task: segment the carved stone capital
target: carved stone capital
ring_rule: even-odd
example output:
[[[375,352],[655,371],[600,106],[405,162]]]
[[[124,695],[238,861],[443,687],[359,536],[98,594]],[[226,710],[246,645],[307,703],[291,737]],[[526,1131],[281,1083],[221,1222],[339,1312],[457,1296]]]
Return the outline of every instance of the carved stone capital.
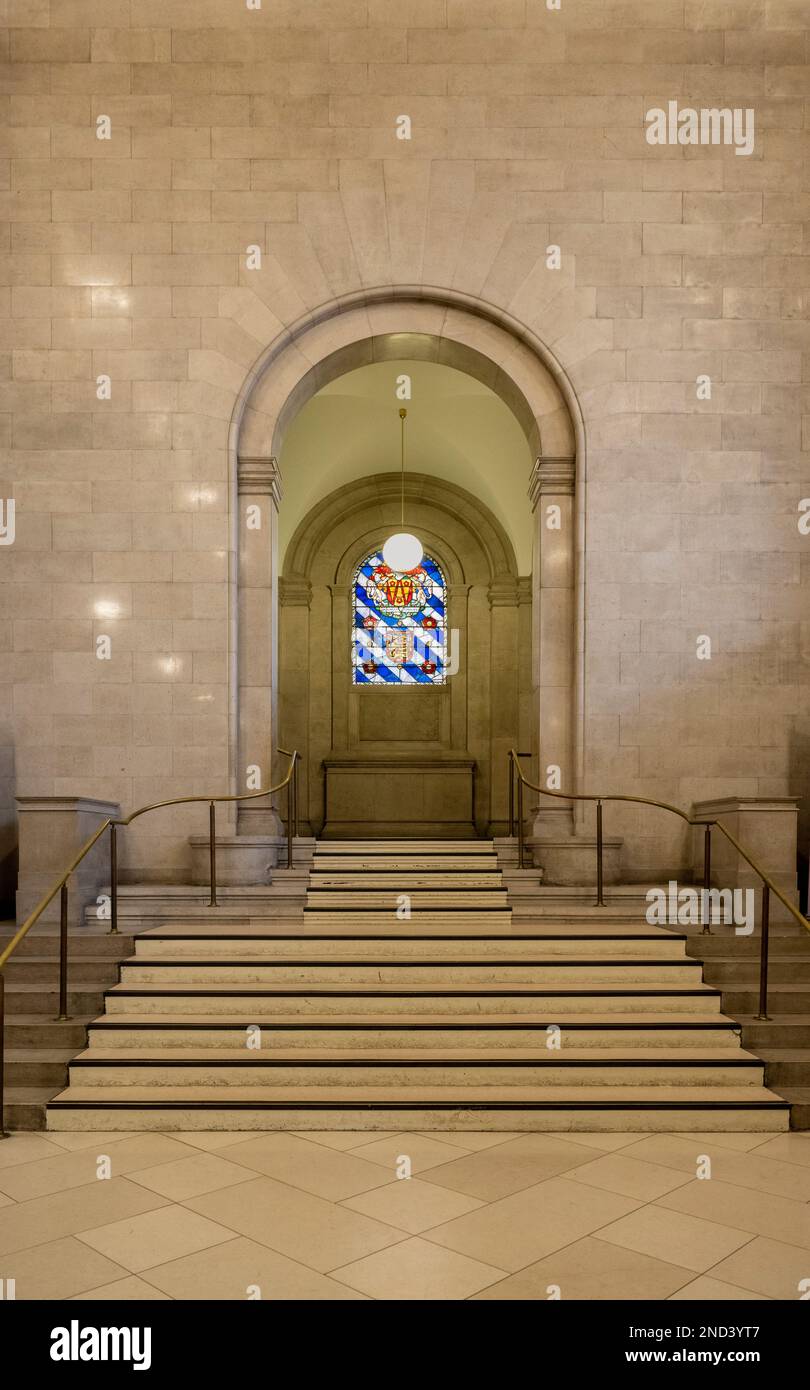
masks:
[[[281,605],[288,606],[310,607],[312,598],[312,584],[306,577],[299,575],[294,575],[287,577],[281,577],[279,583],[279,592]]]
[[[516,606],[519,601],[519,582],[516,577],[509,575],[498,575],[492,579],[488,587],[488,597],[491,608],[503,606]]]
[[[542,456],[537,458],[530,478],[529,495],[533,509],[537,506],[540,497],[548,494],[573,495],[575,490],[576,460],[572,457],[554,457]]]
[[[269,495],[278,508],[282,497],[281,474],[276,457],[245,457],[239,456],[237,465],[238,494]]]

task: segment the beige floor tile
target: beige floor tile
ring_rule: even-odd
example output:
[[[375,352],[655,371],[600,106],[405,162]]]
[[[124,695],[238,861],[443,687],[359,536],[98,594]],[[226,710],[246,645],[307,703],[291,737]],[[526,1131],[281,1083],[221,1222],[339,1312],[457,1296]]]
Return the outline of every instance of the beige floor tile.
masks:
[[[136,1276],[130,1276],[88,1291],[82,1294],[74,1296],[74,1301],[108,1300],[113,1301],[168,1301],[168,1296]]]
[[[455,1150],[448,1152],[449,1146],[429,1136],[416,1133],[399,1133],[363,1146],[362,1157],[388,1170],[388,1178],[395,1177],[398,1160],[403,1155],[410,1159],[412,1173],[421,1172],[446,1162]]]
[[[99,1151],[106,1151],[106,1147],[122,1140],[122,1132],[86,1131],[74,1132],[49,1132],[47,1136],[48,1140],[60,1148],[70,1152],[86,1148],[92,1148],[98,1146]],[[136,1131],[126,1136],[131,1139],[142,1134]]]
[[[257,1136],[267,1131],[228,1131],[189,1131],[182,1134],[182,1141],[193,1148],[205,1151],[215,1151]]]
[[[213,1154],[198,1153],[174,1162],[160,1164],[152,1168],[140,1169],[132,1176],[132,1180],[177,1202],[236,1183],[252,1180],[254,1176],[252,1171]]]
[[[500,1277],[503,1272],[491,1266],[436,1246],[418,1238],[414,1238],[333,1271],[333,1277],[377,1300],[413,1301],[418,1300],[457,1300],[466,1298]]]
[[[114,1221],[118,1221],[167,1206],[166,1199],[123,1178],[106,1181],[97,1181],[82,1187],[16,1204],[0,1211],[0,1254],[26,1248]]]
[[[261,1173],[335,1202],[382,1185],[387,1178],[377,1163],[367,1161],[363,1158],[302,1140],[289,1133],[270,1133],[241,1144],[228,1147],[227,1157],[230,1162],[244,1166],[248,1171]]]
[[[709,1276],[702,1276],[670,1296],[670,1301],[690,1301],[763,1300],[765,1296],[753,1293],[726,1283]]]
[[[306,1192],[268,1178],[258,1179],[186,1201],[187,1207],[302,1263],[323,1273],[399,1241],[402,1235],[390,1227]]]
[[[758,1236],[712,1269],[712,1275],[718,1279],[774,1299],[785,1300],[798,1300],[804,1291],[798,1286],[810,1277],[810,1262],[806,1249]]]
[[[689,1139],[704,1146],[713,1144],[719,1148],[743,1151],[756,1150],[767,1136],[759,1132],[751,1132],[717,1131],[697,1134],[690,1133]]]
[[[483,1132],[459,1130],[457,1131],[439,1131],[421,1132],[423,1138],[442,1143],[446,1143],[453,1148],[461,1148],[468,1151],[474,1151],[493,1147],[520,1136],[517,1132]]]
[[[298,1138],[319,1144],[332,1149],[351,1151],[369,1144],[392,1137],[396,1131],[387,1132],[381,1131],[303,1131],[295,1133]]]
[[[13,1132],[0,1142],[0,1171],[15,1165],[58,1155],[62,1150],[51,1142],[45,1136],[20,1132]]]
[[[542,1133],[521,1135],[503,1145],[466,1156],[431,1170],[430,1181],[480,1199],[492,1201],[530,1187],[591,1160],[591,1151],[581,1146]]]
[[[0,1192],[0,1208],[14,1204],[14,1199]]]
[[[650,1135],[632,1147],[625,1156],[667,1166],[695,1178],[699,1157],[708,1156],[711,1161],[711,1181],[720,1181],[777,1196],[782,1196],[801,1201],[810,1201],[810,1168],[784,1161],[773,1155],[764,1155],[761,1150],[745,1152],[733,1151],[711,1142],[713,1136],[704,1136],[696,1142],[694,1136]]]
[[[482,1206],[478,1200],[434,1185],[430,1182],[413,1179],[397,1180],[375,1190],[347,1200],[342,1204],[414,1235]]]
[[[74,1302],[101,1300],[113,1302],[168,1302],[168,1294],[163,1294],[137,1275],[132,1275],[127,1279],[118,1279],[112,1284],[101,1284],[100,1289],[89,1289],[87,1294],[74,1294]]]
[[[625,1147],[638,1139],[638,1133],[614,1133],[610,1132],[598,1133],[579,1133],[574,1134],[562,1132],[549,1136],[559,1139],[608,1152]]]
[[[361,1299],[363,1295],[277,1252],[246,1238],[238,1237],[212,1251],[202,1251],[150,1269],[148,1280],[175,1300],[247,1300],[249,1287],[258,1287],[262,1300],[340,1301]]]
[[[603,1156],[569,1171],[567,1176],[573,1180],[645,1201],[650,1201],[690,1181],[690,1175],[676,1172],[672,1169],[649,1162],[643,1162],[633,1159],[625,1152],[619,1152]]]
[[[209,1249],[233,1237],[230,1230],[182,1206],[172,1205],[159,1210],[82,1231],[79,1238],[92,1248],[113,1258],[126,1269],[138,1273],[156,1265],[202,1249],[208,1250],[212,1259],[217,1257]]]
[[[21,1300],[55,1300],[67,1298],[117,1278],[125,1272],[120,1265],[84,1245],[72,1236],[49,1241],[27,1250],[16,1251],[13,1255],[3,1257],[0,1277],[16,1279],[16,1299]]]
[[[592,1237],[585,1237],[506,1278],[475,1296],[479,1300],[549,1300],[551,1289],[558,1286],[562,1300],[662,1300],[691,1277],[691,1271],[631,1250],[624,1249]]]
[[[0,1189],[20,1202],[104,1180],[97,1177],[99,1159],[108,1158],[112,1178],[125,1176],[134,1170],[167,1162],[181,1157],[189,1151],[185,1145],[161,1134],[145,1134],[115,1143],[84,1148],[74,1152],[64,1152],[0,1172]]]
[[[782,1197],[759,1193],[753,1196],[750,1190],[713,1179],[709,1181],[696,1181],[660,1198],[658,1204],[674,1212],[681,1212],[810,1250],[810,1204]]]
[[[810,1166],[810,1134],[798,1133],[787,1133],[773,1137],[757,1148],[758,1156],[778,1159],[798,1165]]]
[[[514,1272],[624,1216],[639,1204],[634,1200],[570,1182],[564,1178],[553,1178],[548,1181],[500,1200],[430,1231],[430,1240],[510,1272]]]
[[[702,1273],[751,1238],[747,1232],[714,1222],[665,1210],[658,1205],[649,1205],[626,1216],[601,1230],[600,1239],[611,1242],[667,1262]]]

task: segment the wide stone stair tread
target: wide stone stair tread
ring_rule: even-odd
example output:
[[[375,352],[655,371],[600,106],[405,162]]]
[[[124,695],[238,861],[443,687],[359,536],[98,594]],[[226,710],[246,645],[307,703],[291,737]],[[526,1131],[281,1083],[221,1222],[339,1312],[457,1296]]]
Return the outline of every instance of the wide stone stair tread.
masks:
[[[536,1029],[544,1034],[548,1026],[616,1029],[620,1027],[676,1029],[736,1029],[736,1023],[721,1014],[642,1013],[608,1018],[603,1014],[576,1013],[570,1019],[557,1015],[539,1021],[523,1014],[511,1015],[505,1010],[497,1015],[469,1014],[396,1014],[390,1026],[399,1030],[405,1028],[436,1029],[477,1028],[483,1030],[517,1028]],[[103,1015],[89,1023],[91,1028],[133,1028],[141,1025],[183,1028],[194,1025],[243,1029],[251,1022],[244,1015],[176,1014],[134,1013]],[[385,1017],[378,1014],[280,1014],[262,1024],[265,1029],[286,1027],[303,1029],[317,1027],[335,1029],[367,1026],[377,1028],[385,1027]]]
[[[410,984],[397,988],[376,983],[361,983],[330,984],[326,982],[296,985],[291,983],[269,989],[266,984],[249,982],[242,984],[214,984],[203,982],[190,982],[179,985],[140,983],[136,987],[118,983],[106,991],[107,996],[141,994],[146,997],[176,996],[186,994],[225,996],[273,996],[278,994],[302,997],[315,993],[326,996],[411,995],[419,997],[464,996],[470,994],[480,997],[519,995],[593,994],[642,996],[646,994],[671,996],[699,994],[717,996],[719,991],[697,980],[692,984],[662,981],[653,983],[633,982],[632,986],[622,987],[611,982],[584,982],[576,989],[557,990],[530,984],[515,983],[509,985],[481,983],[471,988],[467,985],[439,982],[435,984]]]
[[[483,1102],[492,1107],[545,1104],[573,1106],[595,1102],[633,1107],[639,1104],[657,1105],[738,1106],[785,1108],[785,1102],[764,1087],[671,1087],[602,1086],[596,1087],[532,1086],[511,1088],[505,1101],[492,1095],[489,1088],[480,1086],[424,1087],[417,1102],[409,1100],[408,1104],[466,1104]],[[204,1101],[219,1107],[232,1103],[248,1102],[252,1105],[278,1103],[289,1109],[308,1102],[300,1095],[293,1101],[287,1087],[263,1087],[258,1097],[256,1088],[228,1087],[226,1098],[220,1087],[161,1087],[157,1098],[152,1087],[126,1087],[124,1096],[120,1087],[88,1087],[72,1086],[54,1098],[54,1105],[68,1102],[87,1103],[121,1100],[142,1104],[156,1101],[160,1104]],[[364,1088],[361,1102],[352,1087],[331,1088],[318,1086],[317,1103],[349,1107],[359,1104],[387,1104],[395,1108],[404,1104],[400,1088]]]
[[[382,1062],[395,1065],[419,1062],[457,1065],[512,1062],[554,1066],[574,1062],[604,1062],[604,1049],[567,1047],[561,1052],[550,1051],[543,1047],[532,1049],[500,1048],[460,1049],[379,1049],[334,1048],[330,1049],[276,1048],[250,1052],[244,1047],[219,1048],[167,1047],[134,1049],[128,1053],[121,1049],[92,1046],[80,1053],[74,1060],[78,1062],[136,1062],[172,1063],[224,1061],[230,1064],[251,1065],[306,1062],[316,1066],[354,1061],[372,1065]],[[698,1061],[708,1064],[739,1065],[741,1069],[761,1065],[760,1059],[738,1047],[718,1048],[660,1048],[634,1048],[610,1061],[617,1066],[632,1064],[685,1065]]]
[[[386,873],[369,872],[363,875],[332,871],[327,871],[313,874],[310,881],[313,890],[326,891],[361,889],[377,890],[387,888],[397,891],[406,886],[419,889],[465,891],[473,890],[506,891],[502,884],[503,875],[494,869],[487,872],[476,872],[461,870],[452,873],[409,870]]]

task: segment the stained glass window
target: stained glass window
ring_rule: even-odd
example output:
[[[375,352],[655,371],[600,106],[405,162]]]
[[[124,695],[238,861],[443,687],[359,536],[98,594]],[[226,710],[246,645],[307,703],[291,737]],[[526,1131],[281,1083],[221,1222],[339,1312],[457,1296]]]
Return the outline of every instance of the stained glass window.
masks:
[[[446,584],[439,565],[426,554],[417,568],[406,572],[393,571],[384,562],[381,552],[375,552],[359,565],[354,582],[354,624],[352,638],[354,684],[443,684],[445,680],[446,654]]]

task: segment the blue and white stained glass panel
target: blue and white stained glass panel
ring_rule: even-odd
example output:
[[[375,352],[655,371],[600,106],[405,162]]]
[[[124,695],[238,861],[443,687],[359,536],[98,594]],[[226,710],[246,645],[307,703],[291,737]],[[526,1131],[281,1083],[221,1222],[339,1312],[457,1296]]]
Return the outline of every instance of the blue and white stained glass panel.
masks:
[[[384,562],[381,552],[374,552],[359,566],[355,577],[352,646],[354,684],[444,684],[446,677],[446,587],[440,566],[426,554],[416,569],[405,572],[392,571]]]

